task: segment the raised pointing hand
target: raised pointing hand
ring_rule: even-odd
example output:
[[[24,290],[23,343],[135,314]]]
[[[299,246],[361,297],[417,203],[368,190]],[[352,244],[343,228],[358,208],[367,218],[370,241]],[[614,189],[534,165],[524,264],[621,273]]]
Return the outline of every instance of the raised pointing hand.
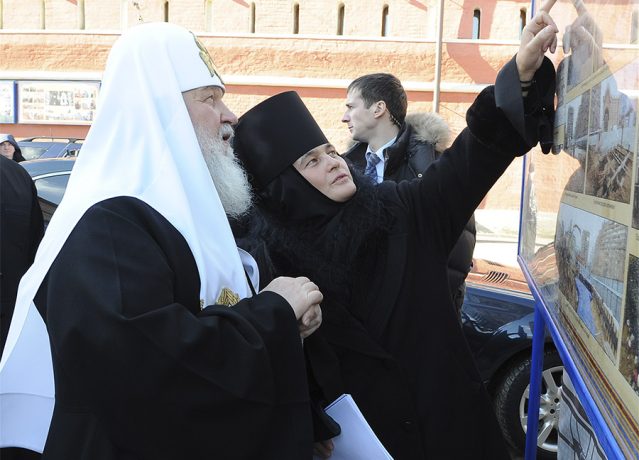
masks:
[[[520,47],[516,57],[516,63],[521,81],[528,81],[532,79],[534,74],[541,64],[546,51],[555,52],[557,45],[557,37],[558,29],[549,13],[556,0],[547,0],[533,18],[522,31]]]

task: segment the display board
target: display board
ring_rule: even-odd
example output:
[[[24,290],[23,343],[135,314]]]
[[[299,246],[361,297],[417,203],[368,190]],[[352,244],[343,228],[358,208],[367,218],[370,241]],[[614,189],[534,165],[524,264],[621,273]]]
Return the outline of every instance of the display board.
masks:
[[[18,81],[18,123],[69,124],[89,124],[93,121],[100,82],[66,81]]]
[[[597,435],[610,458],[639,458],[639,159],[637,155],[637,97],[639,93],[639,3],[627,0],[575,1],[557,1],[551,13],[559,28],[561,47],[554,57],[557,70],[557,107],[554,129],[554,155],[529,154],[526,163],[519,251],[519,259],[560,350],[573,381],[577,380]]]
[[[3,80],[0,83],[0,123],[15,123],[15,81]]]

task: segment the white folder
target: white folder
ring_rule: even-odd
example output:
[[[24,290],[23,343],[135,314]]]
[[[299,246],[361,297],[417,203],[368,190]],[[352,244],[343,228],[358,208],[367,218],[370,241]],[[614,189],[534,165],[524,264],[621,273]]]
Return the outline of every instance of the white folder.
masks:
[[[387,451],[377,437],[360,411],[350,394],[344,394],[324,409],[341,427],[341,434],[332,439],[334,444],[334,449],[330,460],[394,460]],[[320,460],[315,455],[314,460]]]

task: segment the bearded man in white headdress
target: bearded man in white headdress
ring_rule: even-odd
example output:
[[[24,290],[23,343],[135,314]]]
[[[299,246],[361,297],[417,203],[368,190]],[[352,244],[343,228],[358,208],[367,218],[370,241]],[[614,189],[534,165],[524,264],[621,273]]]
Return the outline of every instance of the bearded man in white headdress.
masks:
[[[237,249],[226,216],[240,216],[250,207],[250,193],[243,170],[236,164],[230,143],[237,118],[222,101],[225,89],[208,53],[191,32],[172,24],[142,24],[124,33],[110,53],[103,79],[98,112],[74,169],[64,198],[51,222],[32,266],[20,283],[14,316],[0,366],[0,446],[21,447],[42,452],[45,459],[228,459],[232,458],[299,459],[312,457],[312,428],[301,339],[314,331],[321,323],[321,292],[308,278],[278,278],[256,295],[258,273],[253,259]]]

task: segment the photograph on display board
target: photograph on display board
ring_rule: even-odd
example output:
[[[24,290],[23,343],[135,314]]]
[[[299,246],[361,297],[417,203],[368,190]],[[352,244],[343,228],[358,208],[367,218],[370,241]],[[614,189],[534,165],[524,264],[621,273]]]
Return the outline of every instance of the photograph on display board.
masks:
[[[13,81],[0,81],[0,123],[15,123],[15,85]]]
[[[563,460],[567,459],[582,460],[607,460],[606,455],[597,439],[594,431],[579,399],[575,392],[574,387],[570,379],[569,375],[564,375],[562,383],[562,397],[561,416],[559,422],[559,429],[560,433],[569,433],[569,435],[559,436],[558,446],[559,458]],[[574,452],[578,455],[567,455],[566,452]]]
[[[594,45],[602,42],[602,33],[589,26],[590,19],[583,17],[576,27],[566,28],[561,39],[563,50],[567,55],[561,63],[559,68],[565,73],[565,92],[569,93],[574,90],[581,92],[578,87],[590,79],[593,73],[597,71],[602,65],[603,57],[601,48]],[[591,39],[584,41],[584,35],[581,31],[580,26],[589,28],[591,33]]]
[[[619,370],[626,379],[633,390],[639,395],[639,257],[630,254],[629,261],[625,308],[621,337]]]
[[[90,124],[94,118],[99,87],[99,82],[34,81],[21,81],[18,85],[18,119],[20,123]]]
[[[593,87],[590,92],[587,165],[586,184],[586,193],[601,198],[626,203],[630,203],[631,194],[633,186],[632,181],[636,139],[636,109],[635,102],[617,89],[614,76],[610,76]]]
[[[560,47],[552,57],[557,73],[553,155],[543,155],[537,149],[528,155],[522,200],[519,259],[539,297],[546,318],[554,324],[558,339],[564,344],[574,369],[580,374],[581,388],[589,394],[589,407],[601,415],[596,423],[605,422],[614,444],[625,458],[639,458],[639,188],[637,100],[639,92],[639,8],[634,1],[558,0],[551,13],[559,29]],[[568,440],[567,446],[583,446],[568,433],[559,433]],[[551,238],[546,237],[549,225],[554,233]]]
[[[579,162],[579,168],[573,172],[569,182],[565,185],[565,190],[572,191],[578,193],[584,193],[587,146],[588,118],[588,106],[589,94],[579,95],[559,108],[557,111],[556,123],[563,123],[564,140],[562,144],[555,144],[555,150],[558,152],[564,151]]]
[[[624,290],[627,231],[628,227],[567,205],[561,205],[555,243],[559,273],[559,287],[564,296],[592,335],[612,361],[616,361],[619,326],[621,315],[621,294]]]
[[[639,229],[639,161],[635,161],[636,166],[635,171],[634,197],[633,211],[632,220],[632,225],[635,229]]]

